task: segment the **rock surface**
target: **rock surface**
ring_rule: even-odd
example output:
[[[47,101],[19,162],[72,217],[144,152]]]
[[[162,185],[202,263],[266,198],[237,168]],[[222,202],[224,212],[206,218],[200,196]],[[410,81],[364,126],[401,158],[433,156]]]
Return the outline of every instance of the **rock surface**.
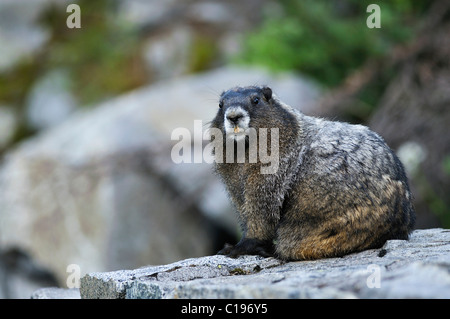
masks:
[[[0,46],[2,49],[2,53],[0,56],[0,72],[7,72],[22,60],[30,57],[50,39],[50,33],[46,29],[37,23],[40,15],[47,7],[50,1],[45,0],[29,1],[22,1],[6,0],[0,2]],[[56,4],[61,1],[51,1]]]
[[[450,298],[450,230],[446,229],[415,230],[409,241],[399,240],[390,240],[380,249],[369,250],[339,258],[284,263],[274,258],[264,258],[257,256],[242,256],[237,259],[217,255],[183,260],[172,264],[157,266],[149,266],[134,270],[126,270],[102,273],[90,273],[82,278],[80,292],[82,298],[128,298],[132,299],[149,298],[155,299],[168,298]]]
[[[31,295],[31,299],[80,299],[80,294],[79,289],[75,288],[70,289],[58,288],[42,288],[37,290]]]

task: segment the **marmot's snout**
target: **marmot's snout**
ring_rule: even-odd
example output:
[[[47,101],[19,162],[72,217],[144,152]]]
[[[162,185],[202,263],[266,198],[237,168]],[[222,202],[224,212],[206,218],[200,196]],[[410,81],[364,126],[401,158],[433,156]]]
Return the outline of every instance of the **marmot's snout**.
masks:
[[[240,118],[241,120],[244,116],[244,114],[240,112],[239,113],[235,112],[230,112],[226,117],[228,121],[229,121],[234,125],[238,125]]]
[[[250,119],[248,114],[243,108],[239,107],[231,107],[226,110],[224,117],[224,123],[225,131],[227,135],[232,134],[244,133],[244,132],[249,126]]]

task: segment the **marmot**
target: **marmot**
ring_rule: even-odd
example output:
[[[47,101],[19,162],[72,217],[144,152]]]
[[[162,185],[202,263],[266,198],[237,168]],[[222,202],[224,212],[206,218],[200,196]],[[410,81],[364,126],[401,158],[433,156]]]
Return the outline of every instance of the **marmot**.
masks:
[[[245,143],[245,162],[215,161],[214,169],[224,183],[229,196],[237,211],[243,236],[241,240],[234,246],[228,244],[218,253],[234,257],[245,254],[277,257],[284,260],[306,260],[341,256],[354,252],[380,247],[389,239],[407,239],[414,226],[415,215],[408,183],[402,163],[381,137],[367,127],[307,116],[280,101],[267,86],[234,87],[221,94],[217,114],[211,122],[211,127],[222,132],[222,138],[214,140],[223,152],[221,159],[225,159],[226,145],[233,145],[236,151],[238,142]],[[251,150],[248,133],[250,128],[255,129],[258,138],[263,130],[270,136],[272,128],[277,128],[279,162],[274,173],[262,174],[261,169],[266,165],[259,158],[254,162],[249,161],[250,152],[259,150],[261,143]],[[270,145],[272,139],[266,138]]]

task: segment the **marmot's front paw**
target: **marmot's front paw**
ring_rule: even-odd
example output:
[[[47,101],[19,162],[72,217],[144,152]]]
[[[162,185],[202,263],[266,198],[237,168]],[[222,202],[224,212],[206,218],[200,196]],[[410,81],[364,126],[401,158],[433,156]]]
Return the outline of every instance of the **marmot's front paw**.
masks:
[[[274,247],[272,241],[265,241],[257,239],[242,239],[237,245],[233,246],[229,244],[225,244],[224,248],[218,252],[218,254],[227,256],[232,258],[236,258],[242,255],[259,255],[263,257],[272,257],[274,254]]]
[[[229,255],[231,251],[234,247],[233,245],[227,243],[226,242],[224,246],[218,253],[217,251],[217,255]]]

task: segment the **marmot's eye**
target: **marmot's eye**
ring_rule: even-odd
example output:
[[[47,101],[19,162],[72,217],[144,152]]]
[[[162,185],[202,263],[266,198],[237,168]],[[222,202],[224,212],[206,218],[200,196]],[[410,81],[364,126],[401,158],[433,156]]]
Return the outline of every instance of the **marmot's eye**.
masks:
[[[252,103],[255,105],[259,103],[259,98],[258,97],[254,97],[252,100]]]
[[[222,108],[223,106],[223,101],[220,101],[219,104],[219,108]]]

